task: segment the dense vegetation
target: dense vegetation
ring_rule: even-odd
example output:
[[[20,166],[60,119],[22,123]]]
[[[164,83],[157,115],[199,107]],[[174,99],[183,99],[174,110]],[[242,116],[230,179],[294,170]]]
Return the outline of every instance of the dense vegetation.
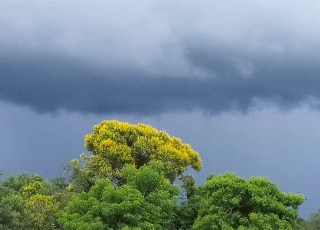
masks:
[[[68,176],[64,178],[58,178],[47,180],[37,175],[21,174],[4,178],[0,183],[0,229],[7,230],[33,229],[38,230],[64,229],[69,230],[144,229],[220,229],[224,230],[235,229],[284,229],[319,229],[320,223],[320,213],[313,214],[310,220],[305,222],[298,218],[298,208],[305,198],[300,194],[291,194],[282,192],[279,187],[266,178],[256,177],[245,179],[231,173],[227,173],[220,175],[210,175],[204,185],[196,186],[193,177],[185,174],[186,168],[191,167],[196,170],[201,170],[201,160],[199,154],[187,144],[163,131],[159,131],[150,126],[142,124],[134,125],[127,123],[115,121],[104,121],[100,124],[93,127],[93,132],[85,137],[85,145],[90,154],[82,154],[79,160],[72,160],[68,168]]]

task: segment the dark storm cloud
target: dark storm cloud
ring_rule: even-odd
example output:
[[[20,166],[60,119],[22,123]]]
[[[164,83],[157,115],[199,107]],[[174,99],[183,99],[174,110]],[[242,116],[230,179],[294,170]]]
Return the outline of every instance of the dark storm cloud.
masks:
[[[24,1],[2,1],[0,14],[0,100],[28,106],[39,112],[53,112],[61,110],[76,111],[83,113],[122,113],[149,114],[180,110],[186,111],[199,109],[211,113],[216,113],[232,110],[247,111],[261,104],[272,104],[284,108],[291,108],[306,103],[316,108],[320,94],[318,89],[320,68],[318,64],[320,61],[318,24],[314,17],[319,6],[307,4],[302,7],[298,2],[274,1],[249,1],[249,6],[243,7],[236,1],[215,2],[201,1],[192,4],[184,1],[141,1],[135,5],[127,1],[94,1],[89,4],[85,1],[72,1],[64,2],[64,7],[59,6],[58,1],[44,1],[40,2],[31,0],[27,5]]]
[[[218,113],[223,111],[234,110],[246,111],[263,101],[275,104],[287,108],[294,107],[304,102],[309,103],[320,97],[318,73],[320,72],[317,68],[311,68],[302,73],[297,73],[293,70],[280,76],[268,71],[259,77],[249,78],[234,77],[227,75],[220,77],[201,79],[165,76],[161,77],[148,77],[143,73],[133,70],[126,73],[113,70],[103,72],[89,67],[80,62],[78,63],[71,60],[42,57],[44,58],[21,61],[9,61],[2,66],[0,80],[0,99],[7,101],[28,106],[39,112],[54,112],[62,109],[87,113],[119,113],[150,114],[175,110],[187,110],[200,109],[212,113]],[[212,60],[201,57],[196,58],[207,60],[209,67]]]

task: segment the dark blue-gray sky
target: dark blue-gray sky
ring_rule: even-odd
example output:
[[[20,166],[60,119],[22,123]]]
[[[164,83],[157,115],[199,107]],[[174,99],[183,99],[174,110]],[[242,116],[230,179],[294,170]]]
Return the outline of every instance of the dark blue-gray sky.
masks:
[[[71,0],[1,0],[0,8],[0,168],[7,173],[21,171],[37,172],[47,176],[58,175],[61,165],[83,152],[83,136],[90,131],[91,127],[103,119],[115,119],[133,122],[146,122],[181,138],[201,153],[204,163],[203,169],[197,176],[199,183],[203,182],[208,174],[232,171],[246,177],[255,175],[268,176],[286,191],[304,193],[308,198],[301,210],[304,217],[320,208],[319,187],[315,182],[319,177],[320,149],[319,133],[320,123],[319,109],[320,87],[320,24],[320,3],[289,0],[253,1],[191,1],[143,0],[134,2],[126,0],[93,1]]]

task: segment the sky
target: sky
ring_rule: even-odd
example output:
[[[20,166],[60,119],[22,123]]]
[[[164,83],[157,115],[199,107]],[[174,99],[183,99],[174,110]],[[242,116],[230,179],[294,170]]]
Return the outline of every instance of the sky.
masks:
[[[231,171],[247,178],[251,176],[266,176],[276,183],[286,192],[303,193],[307,198],[301,209],[301,215],[305,217],[320,208],[319,185],[315,182],[320,176],[320,134],[320,75],[320,18],[319,14],[320,4],[315,1],[281,0],[212,1],[166,0],[139,0],[134,2],[127,0],[63,0],[0,0],[0,169],[6,174],[25,171],[51,177],[60,175],[63,165],[83,152],[83,136],[92,131],[92,126],[104,120],[113,119],[135,123],[147,123],[182,139],[200,153],[203,160],[203,170],[194,174],[199,184],[204,182],[209,174]]]

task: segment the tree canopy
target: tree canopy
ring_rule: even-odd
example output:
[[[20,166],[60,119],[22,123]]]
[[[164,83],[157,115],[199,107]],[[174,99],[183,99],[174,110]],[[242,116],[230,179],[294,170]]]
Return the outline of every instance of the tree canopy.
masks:
[[[309,221],[302,221],[298,215],[298,207],[303,201],[303,195],[282,192],[279,187],[266,178],[258,177],[253,177],[246,179],[231,173],[210,176],[204,185],[197,186],[193,177],[183,173],[189,166],[199,171],[201,167],[200,155],[187,144],[163,131],[159,131],[150,126],[142,124],[135,125],[123,122],[113,121],[104,121],[93,127],[93,132],[85,136],[85,146],[92,154],[82,154],[80,160],[71,160],[71,177],[63,178],[45,179],[38,175],[31,175],[24,173],[8,177],[0,181],[0,229],[7,230],[33,229],[38,230],[96,230],[119,229],[126,230],[133,229],[137,230],[152,229],[160,230],[171,229],[187,230],[210,229],[224,230],[235,229],[244,230],[277,229],[281,230],[300,229],[318,229],[319,221],[319,213],[313,214]],[[179,185],[175,185],[177,176],[181,180]]]
[[[66,208],[59,215],[59,221],[65,230],[81,229],[92,230],[115,229],[172,229],[174,221],[174,210],[177,203],[178,188],[170,183],[164,176],[162,169],[162,165],[158,162],[152,162],[148,165],[145,165],[138,169],[129,165],[124,168],[124,173],[127,183],[120,187],[113,186],[108,179],[99,179],[88,193],[84,193],[70,201]]]
[[[316,212],[311,214],[309,218],[310,219],[305,220],[301,220],[298,224],[296,228],[298,230],[319,230],[320,228],[320,210],[319,210]]]
[[[232,173],[228,173],[221,175],[212,175],[205,184],[199,188],[199,205],[198,216],[194,224],[193,229],[226,229],[263,229],[267,230],[280,229],[292,229],[298,221],[298,213],[297,208],[304,200],[303,196],[299,194],[290,194],[282,192],[278,187],[266,178],[254,177],[246,180]]]
[[[64,192],[65,188],[65,184],[61,185],[59,179],[53,180],[45,180],[38,175],[29,175],[24,173],[16,176],[11,176],[0,182],[0,229],[7,230],[14,230],[29,229],[40,230],[44,229],[48,230],[55,229],[57,220],[55,216],[61,206],[58,198],[60,193]]]
[[[124,167],[125,164],[134,164],[138,169],[152,160],[163,162],[165,175],[172,183],[175,178],[183,173],[189,166],[196,170],[201,170],[201,159],[199,154],[188,144],[183,143],[181,139],[171,136],[164,131],[160,131],[148,125],[142,124],[130,124],[125,122],[113,121],[104,121],[93,127],[93,132],[85,136],[85,147],[93,154],[89,156],[82,155],[84,162],[85,172],[89,177],[100,176],[108,177],[113,173],[115,174]]]

